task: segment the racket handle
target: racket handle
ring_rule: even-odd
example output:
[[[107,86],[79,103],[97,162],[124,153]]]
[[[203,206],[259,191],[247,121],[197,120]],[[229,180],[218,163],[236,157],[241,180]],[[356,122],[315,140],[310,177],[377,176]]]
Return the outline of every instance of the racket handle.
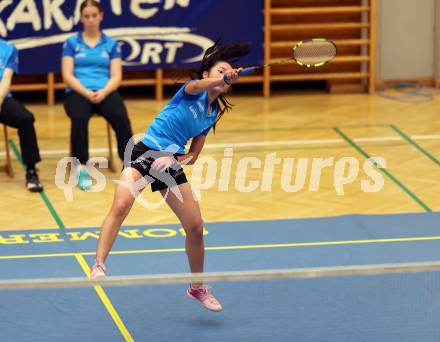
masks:
[[[252,67],[248,67],[241,70],[240,70],[238,74],[241,76],[246,75],[252,74],[254,72],[260,68],[259,66],[254,66]]]

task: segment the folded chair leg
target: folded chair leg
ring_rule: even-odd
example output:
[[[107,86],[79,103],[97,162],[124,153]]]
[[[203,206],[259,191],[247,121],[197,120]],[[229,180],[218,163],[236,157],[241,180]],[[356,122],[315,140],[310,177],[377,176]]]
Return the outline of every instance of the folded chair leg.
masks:
[[[115,173],[116,172],[116,168],[114,162],[112,148],[111,128],[111,126],[108,122],[107,124],[107,133],[108,141],[109,157],[108,161],[110,170]]]
[[[9,140],[8,137],[7,127],[6,125],[2,125],[4,126],[4,137],[6,156],[6,163],[4,167],[4,169],[9,177],[14,177],[14,173],[13,171],[11,157],[10,153],[10,149],[8,141]]]

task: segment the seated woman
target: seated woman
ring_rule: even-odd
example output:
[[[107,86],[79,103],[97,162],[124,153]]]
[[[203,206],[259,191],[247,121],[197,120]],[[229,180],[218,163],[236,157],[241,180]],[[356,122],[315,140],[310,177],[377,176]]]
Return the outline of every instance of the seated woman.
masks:
[[[67,114],[71,120],[71,135],[70,140],[72,157],[78,158],[80,164],[77,169],[78,179],[78,185],[80,189],[87,190],[91,188],[92,183],[87,170],[85,166],[89,158],[88,147],[88,124],[92,115],[96,113],[102,116],[110,123],[116,134],[118,147],[118,156],[123,160],[125,147],[132,135],[132,131],[126,108],[122,99],[117,90],[121,82],[122,68],[121,55],[117,41],[106,35],[100,30],[100,24],[103,19],[102,5],[96,0],[86,0],[80,5],[81,20],[84,30],[67,39],[63,47],[62,70],[63,79],[68,84],[64,106]]]
[[[14,45],[0,39],[0,122],[14,128],[18,129],[22,157],[26,168],[26,185],[28,190],[32,192],[39,192],[43,191],[43,187],[39,180],[35,165],[41,161],[34,124],[35,120],[33,114],[29,111],[18,101],[12,97],[10,90],[13,74],[18,71],[18,52]]]

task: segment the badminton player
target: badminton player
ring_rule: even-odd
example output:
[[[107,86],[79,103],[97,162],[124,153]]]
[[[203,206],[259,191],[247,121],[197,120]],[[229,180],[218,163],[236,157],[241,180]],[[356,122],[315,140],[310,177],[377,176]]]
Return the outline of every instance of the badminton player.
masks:
[[[105,260],[108,256],[122,223],[128,214],[135,200],[137,190],[142,191],[144,186],[138,187],[139,180],[144,181],[144,185],[151,184],[152,191],[159,191],[182,225],[186,233],[185,247],[191,273],[200,273],[204,271],[204,249],[203,230],[204,226],[199,206],[192,193],[191,187],[181,167],[181,163],[192,164],[196,161],[203,147],[207,135],[223,114],[232,108],[225,95],[231,85],[237,81],[239,69],[234,69],[231,65],[235,60],[249,53],[249,47],[244,44],[221,45],[218,40],[214,45],[206,50],[196,77],[183,85],[153,121],[142,140],[134,146],[130,160],[124,162],[124,168],[120,176],[111,208],[102,225],[96,253],[96,260],[91,271],[91,278],[106,276]],[[187,293],[190,298],[197,300],[206,308],[213,311],[222,311],[221,303],[213,296],[209,286],[200,282],[194,282],[188,285]],[[188,153],[183,147],[192,139]]]

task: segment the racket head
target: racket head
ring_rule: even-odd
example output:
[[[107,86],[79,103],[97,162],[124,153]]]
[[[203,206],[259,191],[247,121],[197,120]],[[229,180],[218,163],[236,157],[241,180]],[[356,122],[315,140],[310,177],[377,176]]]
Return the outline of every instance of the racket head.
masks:
[[[336,56],[337,52],[337,48],[335,44],[330,40],[323,38],[316,38],[299,42],[292,50],[292,57],[298,65],[310,68],[314,67],[318,67],[322,66],[331,60]]]

